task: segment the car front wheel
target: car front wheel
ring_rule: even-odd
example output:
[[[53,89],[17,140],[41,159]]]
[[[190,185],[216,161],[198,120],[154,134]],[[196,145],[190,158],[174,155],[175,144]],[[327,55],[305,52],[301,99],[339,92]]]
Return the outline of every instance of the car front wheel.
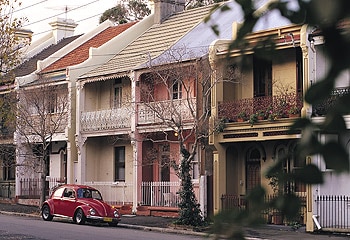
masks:
[[[84,214],[82,210],[82,209],[79,208],[79,210],[78,208],[74,216],[74,220],[77,224],[82,225],[84,224],[86,219]]]
[[[53,215],[50,214],[50,209],[48,205],[44,205],[42,208],[42,213],[41,213],[43,220],[47,221],[51,221],[53,219]]]

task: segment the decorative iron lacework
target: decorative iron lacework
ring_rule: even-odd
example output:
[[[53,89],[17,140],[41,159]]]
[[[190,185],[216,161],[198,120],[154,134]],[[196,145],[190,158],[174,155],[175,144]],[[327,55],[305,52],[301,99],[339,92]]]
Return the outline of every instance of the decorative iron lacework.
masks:
[[[236,121],[238,117],[244,113],[244,114],[247,118],[253,114],[262,114],[265,120],[272,114],[277,117],[287,117],[288,113],[291,108],[296,108],[296,112],[300,112],[303,104],[302,97],[302,93],[290,93],[281,95],[269,96],[250,98],[241,99],[232,101],[228,101],[222,102],[218,104],[218,115],[219,119],[225,119],[231,121]]]
[[[350,93],[350,89],[349,87],[346,87],[342,88],[338,88],[334,89],[329,97],[323,101],[319,103],[313,105],[313,110],[312,115],[313,117],[322,116],[326,115],[329,110],[333,108],[339,98],[343,96],[347,95]]]
[[[104,130],[124,128],[131,127],[131,115],[130,108],[125,107],[121,108],[114,109],[104,110],[89,112],[83,112],[81,116],[81,127],[82,131],[93,131]]]
[[[182,99],[163,101],[154,102],[146,104],[138,104],[138,124],[150,124],[161,123],[165,120],[162,119],[173,119],[178,122],[182,122],[187,120],[191,120],[195,117],[192,115],[196,113],[196,101],[195,97],[190,99]]]

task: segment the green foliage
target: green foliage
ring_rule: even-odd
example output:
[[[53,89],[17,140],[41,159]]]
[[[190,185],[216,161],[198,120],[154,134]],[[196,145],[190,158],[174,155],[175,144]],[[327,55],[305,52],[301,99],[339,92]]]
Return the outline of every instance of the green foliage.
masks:
[[[151,11],[147,6],[146,4],[139,0],[131,0],[133,1],[129,1],[128,6],[122,5],[124,4],[119,4],[112,8],[105,11],[100,18],[100,24],[108,19],[114,22],[116,22],[120,24],[128,22],[132,20],[140,20],[147,16],[151,13]]]
[[[311,27],[316,27],[325,40],[325,53],[331,65],[328,71],[322,79],[318,79],[310,87],[305,94],[305,101],[311,105],[322,102],[330,97],[335,86],[336,78],[345,70],[349,71],[350,61],[350,47],[349,49],[350,42],[348,22],[350,15],[350,1],[346,0],[326,1],[315,0],[305,1],[303,0],[293,1],[300,6],[291,8],[288,1],[271,1],[266,10],[259,14],[254,7],[254,0],[237,0],[243,10],[244,16],[244,21],[240,27],[236,40],[230,44],[229,50],[234,49],[244,51],[244,47],[247,43],[245,37],[252,32],[255,25],[261,16],[270,11],[277,10],[284,16],[296,24],[307,24]],[[341,133],[347,130],[343,114],[350,114],[350,97],[348,93],[339,98],[332,110],[328,112],[323,123],[319,123],[313,122],[306,118],[298,119],[291,128],[291,131],[301,130],[302,134],[295,157],[306,160],[308,156],[319,154],[323,157],[326,165],[331,168],[337,173],[349,172],[349,154],[343,145],[338,142],[334,142],[322,143],[318,138],[318,132],[335,133]],[[308,184],[319,184],[323,183],[323,178],[322,173],[316,165],[306,162],[307,164],[293,173],[286,174],[281,171],[284,159],[277,159],[277,163],[269,171],[267,176],[274,180],[277,186],[288,181],[299,181]],[[287,218],[292,219],[299,210],[300,204],[298,197],[289,192],[279,195],[268,204],[279,210]],[[220,225],[216,232],[225,234],[230,227],[234,228],[250,215],[255,214],[254,211],[250,211],[243,215],[233,217],[228,212],[217,215],[217,222],[214,226]],[[258,44],[253,51],[259,55],[272,56],[274,51],[274,44],[265,42],[262,44]],[[232,235],[230,239],[241,239],[242,235]],[[246,62],[242,59],[242,65]],[[256,198],[255,201],[260,202]]]
[[[258,116],[255,112],[254,114],[251,114],[249,118],[249,122],[252,127],[258,120]]]
[[[7,93],[8,94],[1,95],[0,98],[0,121],[1,133],[4,134],[13,134],[14,130],[15,130],[16,114],[16,101],[15,94]]]
[[[4,85],[10,83],[12,83],[14,79],[14,75],[12,74],[12,70],[21,63],[22,59],[21,52],[23,48],[29,43],[30,39],[21,38],[15,33],[20,29],[21,29],[26,20],[25,18],[14,18],[13,15],[15,8],[21,5],[17,0],[12,1],[4,0],[0,0],[0,59],[0,85]]]
[[[143,19],[144,17],[149,15],[151,14],[151,10],[148,8],[146,4],[139,0],[131,0],[128,5],[129,7],[129,15],[133,17],[134,19],[139,20]]]
[[[196,227],[200,227],[205,225],[205,222],[202,216],[199,205],[195,196],[193,189],[193,185],[191,180],[191,176],[190,172],[191,168],[190,161],[188,160],[190,156],[189,152],[183,147],[181,149],[182,159],[181,164],[179,170],[179,176],[181,180],[181,184],[180,189],[178,193],[180,197],[179,209],[179,216],[175,223],[175,224],[191,226]]]
[[[197,0],[193,1],[188,1],[186,7],[186,9],[190,9],[206,6],[211,4],[218,3],[226,1],[227,0]]]
[[[100,23],[101,23],[107,20],[107,19],[121,24],[127,22],[127,15],[128,11],[127,10],[123,5],[119,4],[118,5],[112,8],[105,11],[100,18]]]
[[[249,209],[233,209],[222,211],[215,215],[213,219],[213,224],[211,227],[211,233],[215,235],[213,235],[213,239],[245,239],[243,229],[246,226],[257,226],[263,222],[260,214],[262,210],[268,207],[264,202],[265,189],[260,187],[256,187],[246,196],[246,200],[249,205]]]
[[[227,120],[223,119],[220,119],[215,126],[215,128],[214,132],[218,133],[223,132],[226,126],[225,121]]]

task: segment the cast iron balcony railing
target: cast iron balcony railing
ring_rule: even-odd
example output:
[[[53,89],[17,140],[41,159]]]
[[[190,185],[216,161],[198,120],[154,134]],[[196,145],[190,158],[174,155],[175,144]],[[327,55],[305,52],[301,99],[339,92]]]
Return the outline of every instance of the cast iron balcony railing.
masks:
[[[253,115],[262,119],[269,119],[287,117],[293,114],[295,115],[299,115],[303,104],[302,97],[302,93],[293,93],[280,95],[249,98],[241,99],[232,101],[228,101],[222,102],[218,104],[218,119],[224,119],[230,121],[236,121],[240,119],[247,120]]]
[[[329,97],[323,101],[319,103],[313,105],[313,107],[312,116],[316,117],[317,116],[322,116],[326,115],[329,110],[332,109],[336,102],[339,98],[350,93],[350,87],[344,87],[342,88],[338,88],[334,89]]]
[[[84,131],[94,131],[109,130],[114,129],[127,128],[131,127],[131,113],[132,115],[131,107],[122,107],[120,108],[112,109],[95,111],[87,112],[82,112],[80,121],[81,125],[81,129],[84,133]]]
[[[138,106],[138,124],[150,124],[161,123],[168,119],[169,120],[173,119],[176,121],[187,121],[192,120],[196,112],[196,101],[195,97],[190,99],[178,99],[174,100],[162,101],[147,103],[140,103]]]

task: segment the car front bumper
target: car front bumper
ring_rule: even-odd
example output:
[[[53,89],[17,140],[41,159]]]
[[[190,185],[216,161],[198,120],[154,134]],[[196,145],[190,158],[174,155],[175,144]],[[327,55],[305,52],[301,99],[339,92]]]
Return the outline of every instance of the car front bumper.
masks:
[[[116,223],[120,222],[121,219],[119,218],[107,217],[95,216],[89,215],[87,216],[86,217],[87,221],[99,222],[112,223]]]

